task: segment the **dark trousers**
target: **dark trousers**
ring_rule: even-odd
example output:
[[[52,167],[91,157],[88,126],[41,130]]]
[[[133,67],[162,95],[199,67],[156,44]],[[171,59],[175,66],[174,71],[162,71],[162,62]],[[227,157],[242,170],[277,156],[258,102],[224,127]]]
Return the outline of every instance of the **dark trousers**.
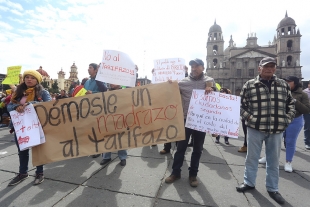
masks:
[[[181,168],[183,164],[184,158],[185,153],[187,148],[189,139],[192,134],[193,144],[193,151],[191,157],[191,161],[189,169],[189,176],[197,176],[199,165],[200,158],[202,153],[204,141],[205,139],[206,133],[187,128],[185,126],[185,132],[186,140],[178,141],[177,150],[174,156],[174,160],[172,168],[173,169],[172,174],[179,176],[181,172]]]
[[[247,146],[247,127],[245,123],[245,121],[246,120],[242,119],[242,126],[245,138],[244,139],[244,146],[248,147]]]
[[[17,139],[15,132],[14,134],[15,138],[15,142],[16,144],[18,149],[19,161],[20,162],[19,171],[20,174],[27,174],[28,170],[29,154],[29,149],[28,149],[21,151],[20,150]],[[43,174],[43,165],[41,165],[36,167],[36,174]]]

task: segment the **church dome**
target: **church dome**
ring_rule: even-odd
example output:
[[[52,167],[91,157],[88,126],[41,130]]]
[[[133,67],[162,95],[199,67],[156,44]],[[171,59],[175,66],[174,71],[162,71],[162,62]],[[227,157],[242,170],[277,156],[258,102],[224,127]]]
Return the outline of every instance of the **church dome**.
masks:
[[[46,71],[42,69],[42,66],[39,66],[41,67],[37,70],[35,71],[37,71],[44,77],[48,77],[49,78],[50,77]]]
[[[286,11],[286,14],[284,18],[282,19],[278,25],[277,29],[278,27],[278,29],[283,27],[290,26],[296,26],[295,21],[295,20],[290,17],[289,18]]]
[[[209,30],[209,33],[220,32],[222,32],[222,30],[220,26],[216,24],[216,20],[215,19],[214,25],[211,26]]]
[[[230,51],[231,47],[228,46],[224,51],[224,56],[229,56],[230,55]]]

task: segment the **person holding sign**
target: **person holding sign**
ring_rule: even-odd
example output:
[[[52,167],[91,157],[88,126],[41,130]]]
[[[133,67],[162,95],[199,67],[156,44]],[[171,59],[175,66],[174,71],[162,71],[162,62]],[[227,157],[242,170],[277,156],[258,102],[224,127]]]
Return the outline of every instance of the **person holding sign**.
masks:
[[[122,166],[125,166],[126,165],[127,151],[128,150],[118,150],[118,156],[120,160],[120,163],[118,163]],[[111,160],[111,152],[108,152],[103,154],[103,158],[101,162],[100,161],[100,165],[104,165],[110,162]],[[120,85],[110,84],[110,88],[109,91],[117,90],[122,89]]]
[[[91,94],[100,92],[104,92],[107,91],[107,88],[104,83],[99,81],[95,80],[99,67],[96,63],[93,63],[89,64],[88,72],[90,76],[90,79],[89,79],[85,82],[84,87],[87,91],[86,94]],[[92,155],[92,158],[96,158],[100,156],[100,154],[95,154],[97,155]]]
[[[281,148],[281,141],[283,136],[283,132],[292,121],[295,115],[295,102],[292,96],[289,85],[283,80],[278,78],[274,75],[276,70],[276,59],[269,57],[265,57],[260,61],[258,70],[259,74],[257,77],[246,82],[243,87],[240,94],[241,100],[241,116],[246,120],[247,130],[247,154],[245,162],[244,181],[240,186],[236,187],[237,192],[244,192],[255,188],[259,159],[263,142],[265,142],[267,166],[266,167],[266,187],[270,197],[280,204],[284,204],[285,200],[278,191],[279,173],[279,160]]]
[[[171,175],[165,179],[165,183],[172,183],[180,178],[181,174],[181,168],[183,164],[185,154],[190,136],[192,136],[193,142],[193,149],[189,171],[189,180],[190,186],[194,187],[198,186],[197,176],[199,165],[199,163],[202,152],[206,133],[188,128],[185,127],[185,131],[186,139],[178,142],[177,146],[177,150],[174,156],[174,161],[172,167],[173,170]],[[183,105],[184,120],[186,120],[187,115],[190,101],[192,94],[193,89],[202,89],[206,91],[206,93],[213,91],[212,86],[216,86],[213,78],[204,75],[204,62],[200,59],[191,60],[189,63],[191,67],[191,72],[189,76],[179,82],[179,86]]]
[[[46,91],[40,83],[42,82],[42,77],[40,73],[35,70],[26,70],[23,75],[23,83],[17,86],[15,93],[12,96],[11,101],[7,107],[9,112],[15,110],[20,113],[24,113],[24,109],[29,103],[33,103],[31,104],[42,102],[51,101],[51,97],[48,91]],[[29,153],[29,149],[21,151],[20,150],[16,135],[15,133],[15,141],[18,149],[19,161],[20,162],[19,173],[9,184],[10,187],[17,184],[29,177],[28,172]],[[39,165],[41,166],[36,166],[36,174],[34,182],[34,185],[38,185],[44,181],[43,170],[43,165]]]

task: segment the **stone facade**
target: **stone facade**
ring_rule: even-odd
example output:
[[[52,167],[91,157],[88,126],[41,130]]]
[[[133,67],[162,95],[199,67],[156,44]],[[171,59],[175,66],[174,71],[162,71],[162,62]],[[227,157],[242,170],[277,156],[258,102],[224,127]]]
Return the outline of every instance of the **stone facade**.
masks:
[[[277,66],[276,75],[281,78],[292,75],[302,78],[300,62],[300,43],[301,35],[299,29],[297,31],[295,21],[286,14],[285,17],[279,22],[277,29],[277,34],[273,37],[273,42],[269,42],[267,46],[261,46],[257,44],[257,40],[256,33],[248,34],[247,43],[244,47],[236,47],[236,46],[231,35],[228,46],[224,51],[224,41],[221,27],[215,23],[211,26],[209,30],[207,45],[206,68],[207,74],[215,79],[215,81],[223,87],[229,88],[234,94],[238,96],[244,83],[248,80],[253,78],[258,75],[258,66],[261,59],[269,56],[277,59]]]
[[[51,88],[53,83],[56,81],[58,82],[58,86],[59,90],[64,90],[68,92],[72,82],[74,82],[78,81],[78,74],[77,67],[74,62],[70,69],[70,77],[67,79],[65,79],[65,73],[62,68],[61,71],[58,72],[58,79],[52,79],[45,70],[44,71],[41,65],[40,67],[37,71],[42,75],[43,81],[47,82],[47,86],[50,88]]]

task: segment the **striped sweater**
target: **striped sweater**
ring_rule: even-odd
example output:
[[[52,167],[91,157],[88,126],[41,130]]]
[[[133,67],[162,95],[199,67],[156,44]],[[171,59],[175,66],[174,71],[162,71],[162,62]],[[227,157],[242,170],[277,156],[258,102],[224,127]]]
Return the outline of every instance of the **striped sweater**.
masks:
[[[196,79],[191,76],[187,77],[179,82],[179,86],[182,100],[183,111],[184,115],[184,119],[186,119],[188,111],[190,101],[192,94],[193,89],[200,89],[205,90],[206,86],[206,82],[212,82],[214,87],[215,85],[214,79],[210,77],[205,75],[202,72],[201,76],[200,76]]]
[[[295,115],[295,105],[294,100],[291,94],[290,88],[287,83],[283,80],[278,78],[274,75],[271,85],[270,91],[267,86],[260,81],[260,76],[250,80],[245,83],[240,94],[241,100],[241,115],[247,122],[247,126],[263,132],[271,134],[283,132],[289,124],[293,119]]]

